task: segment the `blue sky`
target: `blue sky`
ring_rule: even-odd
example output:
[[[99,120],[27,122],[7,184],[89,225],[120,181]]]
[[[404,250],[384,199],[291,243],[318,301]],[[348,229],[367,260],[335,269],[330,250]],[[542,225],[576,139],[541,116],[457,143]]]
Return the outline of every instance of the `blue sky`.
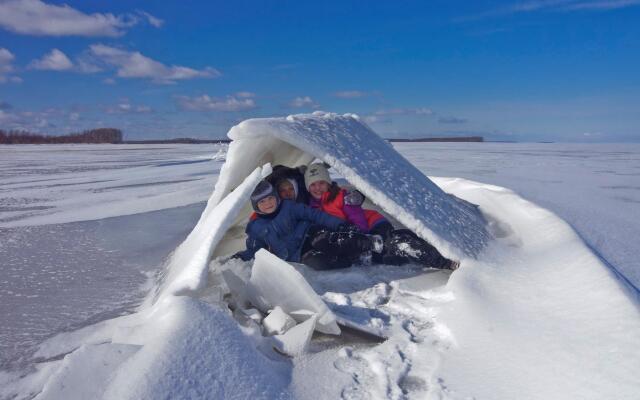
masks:
[[[230,127],[246,118],[285,115],[319,110],[359,114],[382,137],[409,137],[481,135],[490,140],[581,142],[640,142],[640,0],[579,0],[383,2],[343,1],[306,2],[302,1],[187,1],[165,2],[0,0],[0,128],[60,134],[102,126],[121,128],[128,139],[188,137],[223,138]]]

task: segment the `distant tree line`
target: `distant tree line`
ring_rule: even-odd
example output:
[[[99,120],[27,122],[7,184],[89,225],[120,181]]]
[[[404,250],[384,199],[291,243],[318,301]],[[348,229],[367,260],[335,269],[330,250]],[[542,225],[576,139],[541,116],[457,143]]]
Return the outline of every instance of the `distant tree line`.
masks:
[[[121,143],[123,139],[123,134],[119,129],[111,128],[100,128],[83,131],[79,133],[74,133],[66,135],[57,136],[53,136],[33,133],[25,131],[5,131],[0,129],[0,144],[53,144],[76,143]]]
[[[128,140],[121,142],[124,144],[210,144],[229,143],[232,141],[229,139],[205,139],[183,138],[177,138],[173,139],[160,139],[138,140]]]

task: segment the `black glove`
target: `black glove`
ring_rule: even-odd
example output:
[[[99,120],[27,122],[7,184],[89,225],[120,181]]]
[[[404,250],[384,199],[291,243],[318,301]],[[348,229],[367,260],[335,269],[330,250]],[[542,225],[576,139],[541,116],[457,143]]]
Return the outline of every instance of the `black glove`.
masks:
[[[228,257],[224,262],[226,262],[230,260],[235,259],[243,260],[244,251],[240,251]]]
[[[365,199],[364,195],[359,191],[357,190],[353,190],[348,192],[347,193],[344,197],[344,204],[348,205],[361,206],[363,203]]]

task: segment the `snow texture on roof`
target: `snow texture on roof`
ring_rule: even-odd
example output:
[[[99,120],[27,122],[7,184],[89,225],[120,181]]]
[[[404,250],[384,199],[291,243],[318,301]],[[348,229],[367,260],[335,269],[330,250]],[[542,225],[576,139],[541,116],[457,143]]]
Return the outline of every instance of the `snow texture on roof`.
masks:
[[[446,256],[457,258],[468,256],[476,257],[491,239],[486,229],[486,222],[476,206],[446,193],[397,152],[354,114],[339,115],[330,113],[317,112],[280,118],[249,119],[232,128],[227,135],[232,139],[225,165],[222,169],[212,201],[215,205],[240,182],[249,172],[262,163],[280,161],[287,152],[292,159],[288,161],[292,166],[310,162],[316,157],[330,164],[334,169],[375,203],[405,226],[432,243]]]

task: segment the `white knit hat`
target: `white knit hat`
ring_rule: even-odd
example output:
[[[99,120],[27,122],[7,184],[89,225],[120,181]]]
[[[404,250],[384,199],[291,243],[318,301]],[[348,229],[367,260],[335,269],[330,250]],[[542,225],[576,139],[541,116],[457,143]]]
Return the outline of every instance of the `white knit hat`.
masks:
[[[304,175],[305,183],[307,189],[314,183],[320,181],[326,181],[327,183],[331,183],[331,179],[326,167],[321,163],[315,163],[308,166],[306,170]]]

